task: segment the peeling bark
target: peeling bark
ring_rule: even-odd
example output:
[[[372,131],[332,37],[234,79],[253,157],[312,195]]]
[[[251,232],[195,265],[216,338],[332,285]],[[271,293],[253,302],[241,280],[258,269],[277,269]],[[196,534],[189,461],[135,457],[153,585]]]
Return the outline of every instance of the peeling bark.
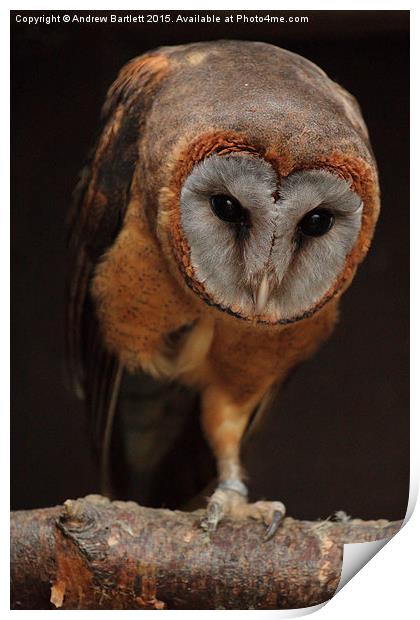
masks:
[[[393,536],[401,526],[401,522],[351,520],[344,522],[307,522],[286,518],[274,538],[266,543],[262,542],[264,526],[251,520],[222,522],[212,538],[199,526],[204,511],[189,513],[141,507],[132,502],[112,502],[101,496],[89,496],[83,499],[66,501],[64,506],[11,513],[11,567],[12,583],[11,608],[19,609],[282,609],[312,606],[330,599],[338,586],[341,572],[343,543],[371,541]]]

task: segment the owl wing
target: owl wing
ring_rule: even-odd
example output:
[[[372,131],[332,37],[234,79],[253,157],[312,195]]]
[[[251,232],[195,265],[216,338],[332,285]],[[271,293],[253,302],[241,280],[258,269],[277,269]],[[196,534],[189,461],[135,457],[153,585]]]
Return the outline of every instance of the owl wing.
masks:
[[[113,421],[123,371],[116,357],[105,349],[90,294],[90,284],[95,266],[103,254],[112,244],[121,228],[129,200],[131,183],[137,160],[138,141],[145,118],[161,79],[167,70],[168,60],[163,54],[155,53],[134,59],[124,67],[109,91],[102,112],[101,127],[96,144],[82,172],[74,194],[70,225],[70,246],[72,250],[72,265],[68,296],[67,322],[69,373],[73,387],[77,394],[85,399],[88,413],[90,431],[97,454],[101,460],[101,470],[106,472],[109,459]]]

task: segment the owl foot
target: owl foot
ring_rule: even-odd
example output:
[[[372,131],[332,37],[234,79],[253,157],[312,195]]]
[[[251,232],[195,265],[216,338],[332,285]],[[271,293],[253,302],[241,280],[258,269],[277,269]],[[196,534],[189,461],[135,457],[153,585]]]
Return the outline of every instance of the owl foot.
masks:
[[[250,518],[263,521],[267,527],[263,539],[265,542],[273,537],[285,515],[286,511],[284,504],[277,501],[260,501],[253,503],[248,503],[247,498],[246,487],[241,483],[242,487],[239,491],[239,484],[237,489],[227,488],[227,484],[222,482],[210,498],[208,503],[206,516],[200,525],[209,533],[213,533],[222,519],[226,517],[234,519],[241,519]]]

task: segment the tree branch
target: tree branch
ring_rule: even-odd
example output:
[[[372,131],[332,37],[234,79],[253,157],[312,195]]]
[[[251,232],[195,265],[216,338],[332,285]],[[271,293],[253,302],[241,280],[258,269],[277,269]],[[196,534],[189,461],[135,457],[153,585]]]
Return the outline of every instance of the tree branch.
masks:
[[[273,539],[263,544],[263,526],[258,522],[225,520],[211,538],[200,526],[203,510],[190,513],[144,508],[132,502],[112,502],[100,496],[90,496],[77,500],[67,500],[63,506],[45,509],[14,512],[11,519],[11,562],[12,584],[11,607],[15,609],[165,609],[271,609],[294,608],[316,605],[332,597],[340,580],[343,543],[371,541],[391,536],[401,527],[401,522],[375,521],[317,522],[297,521],[287,517]]]

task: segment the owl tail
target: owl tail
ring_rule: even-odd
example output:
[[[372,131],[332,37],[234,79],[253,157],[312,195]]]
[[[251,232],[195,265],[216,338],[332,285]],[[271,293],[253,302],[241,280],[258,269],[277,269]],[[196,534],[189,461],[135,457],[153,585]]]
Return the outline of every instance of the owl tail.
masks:
[[[103,478],[105,490],[115,498],[135,500],[142,505],[175,509],[183,507],[217,476],[213,457],[201,431],[199,419],[199,397],[197,393],[179,384],[159,381],[145,374],[130,375],[125,372],[121,380],[120,393],[114,419],[109,455]]]

